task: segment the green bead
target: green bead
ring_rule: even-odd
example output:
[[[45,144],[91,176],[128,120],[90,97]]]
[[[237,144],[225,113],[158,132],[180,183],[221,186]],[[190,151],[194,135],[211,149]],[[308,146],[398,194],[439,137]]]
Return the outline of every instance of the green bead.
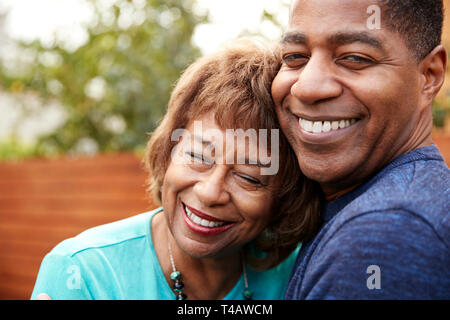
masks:
[[[176,281],[173,287],[175,292],[180,292],[184,290],[184,284],[180,281]]]
[[[245,289],[244,289],[242,293],[245,298],[245,299],[249,300],[251,299],[253,295],[253,291],[247,288]]]
[[[181,275],[182,274],[178,271],[175,271],[171,273],[170,276],[171,280],[175,281],[180,279]]]
[[[176,300],[187,300],[187,296],[184,294],[182,293],[180,293],[176,296]]]

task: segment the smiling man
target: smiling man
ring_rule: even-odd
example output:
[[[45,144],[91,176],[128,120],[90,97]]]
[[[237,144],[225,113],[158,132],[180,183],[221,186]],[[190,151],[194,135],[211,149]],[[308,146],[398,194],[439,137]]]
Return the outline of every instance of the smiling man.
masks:
[[[327,205],[322,217],[323,223],[316,237],[304,245],[299,257],[286,294],[286,299],[450,299],[450,173],[432,139],[432,101],[444,82],[447,54],[440,44],[443,15],[442,0],[378,0],[297,0],[292,3],[290,22],[282,42],[283,65],[273,83],[272,92],[281,126],[297,155],[300,167],[306,176],[319,182],[327,198]]]

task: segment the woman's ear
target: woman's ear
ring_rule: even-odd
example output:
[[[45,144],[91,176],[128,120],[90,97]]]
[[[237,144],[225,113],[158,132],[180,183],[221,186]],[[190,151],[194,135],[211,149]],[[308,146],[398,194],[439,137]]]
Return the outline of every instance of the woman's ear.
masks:
[[[421,86],[420,103],[419,107],[421,112],[422,111],[431,105],[433,100],[441,88],[445,79],[446,68],[447,62],[447,53],[445,48],[441,45],[439,45],[420,62],[420,68],[422,79]]]

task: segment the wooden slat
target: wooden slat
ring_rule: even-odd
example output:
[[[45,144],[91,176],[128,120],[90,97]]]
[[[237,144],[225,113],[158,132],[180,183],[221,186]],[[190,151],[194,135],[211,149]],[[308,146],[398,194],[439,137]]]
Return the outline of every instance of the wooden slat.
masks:
[[[48,210],[64,212],[67,207],[75,206],[81,210],[93,210],[96,208],[101,208],[104,210],[120,211],[125,212],[131,208],[136,212],[136,207],[140,207],[145,208],[148,203],[145,197],[137,197],[129,199],[125,197],[105,197],[103,198],[87,197],[59,198],[49,197],[42,199],[31,198],[27,200],[24,196],[23,198],[7,198],[1,199],[0,208],[17,208],[18,210],[29,211],[36,210],[43,211]]]
[[[42,224],[42,221],[52,221],[52,225],[56,226],[61,225],[96,225],[103,223],[106,221],[114,221],[140,213],[141,212],[133,212],[131,209],[126,212],[119,210],[114,211],[110,210],[109,211],[95,210],[80,210],[77,208],[67,208],[64,212],[47,210],[41,211],[34,210],[30,211],[23,211],[19,210],[15,211],[10,209],[3,211],[0,217],[0,225],[5,224],[15,224],[24,225],[28,224],[33,225],[37,225]]]
[[[22,196],[25,194],[35,196],[44,196],[49,194],[54,195],[66,194],[75,195],[106,195],[118,193],[135,195],[142,193],[142,188],[145,188],[145,185],[136,183],[136,178],[130,178],[126,179],[109,179],[106,181],[102,181],[98,179],[84,179],[60,181],[51,182],[47,181],[37,180],[25,181],[27,180],[17,181],[12,181],[4,182],[0,181],[0,199],[5,196]]]

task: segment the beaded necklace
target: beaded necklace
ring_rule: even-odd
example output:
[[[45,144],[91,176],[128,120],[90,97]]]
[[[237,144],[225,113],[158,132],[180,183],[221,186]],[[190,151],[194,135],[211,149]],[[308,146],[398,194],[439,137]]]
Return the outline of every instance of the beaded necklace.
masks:
[[[170,275],[171,280],[174,281],[173,288],[176,295],[176,300],[187,300],[187,295],[183,293],[184,289],[184,284],[181,280],[181,272],[176,270],[171,247],[170,242],[168,242],[169,256],[173,271]],[[245,288],[242,292],[243,297],[247,300],[251,300],[253,295],[253,291],[248,288],[248,282],[245,263],[245,257],[243,256],[242,260],[242,264]]]

